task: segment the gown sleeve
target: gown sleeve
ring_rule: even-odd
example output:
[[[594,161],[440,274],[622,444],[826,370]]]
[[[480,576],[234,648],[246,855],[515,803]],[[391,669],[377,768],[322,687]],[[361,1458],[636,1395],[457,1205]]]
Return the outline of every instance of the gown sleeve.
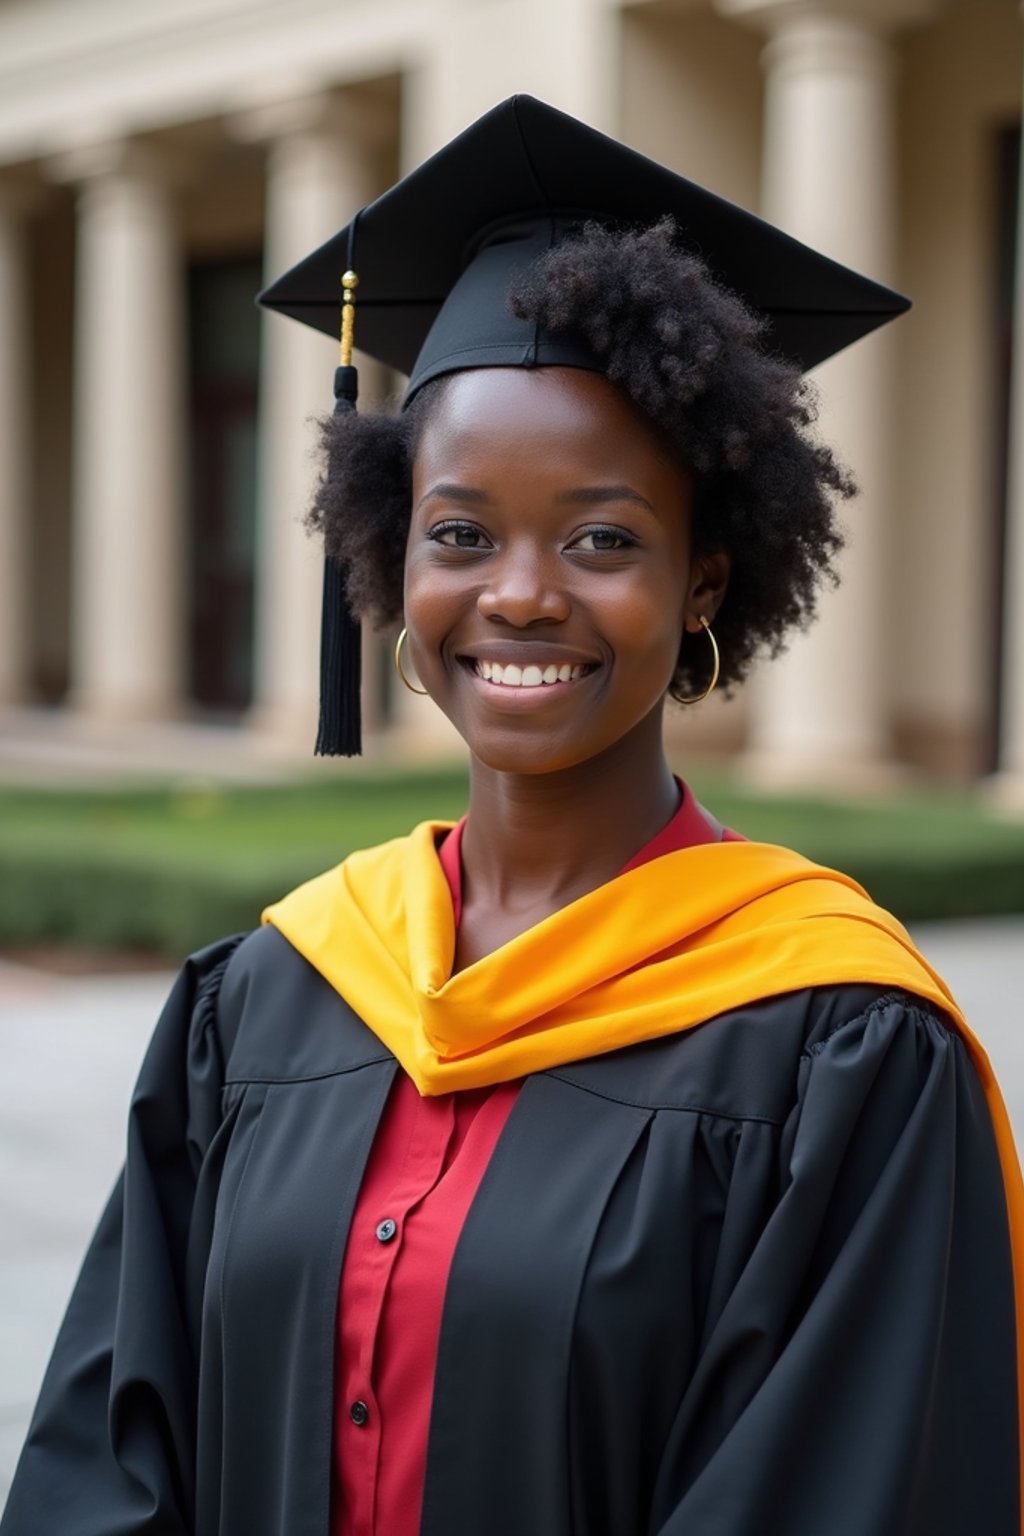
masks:
[[[798,1098],[780,1136],[777,1197],[706,1325],[700,1357],[663,1456],[649,1530],[659,1536],[823,1536],[1020,1536],[1020,1498],[1013,1276],[1005,1193],[986,1099],[961,1040],[923,1005],[892,995],[810,1045],[801,1060]]]
[[[188,1253],[200,1171],[219,1122],[223,1067],[216,1027],[216,995],[237,938],[213,946],[192,958],[180,973],[151,1040],[132,1099],[125,1164],[85,1258],[49,1364],[0,1527],[3,1536],[182,1536],[192,1528],[195,1445],[197,1344],[194,1311],[189,1299],[197,1255]]]

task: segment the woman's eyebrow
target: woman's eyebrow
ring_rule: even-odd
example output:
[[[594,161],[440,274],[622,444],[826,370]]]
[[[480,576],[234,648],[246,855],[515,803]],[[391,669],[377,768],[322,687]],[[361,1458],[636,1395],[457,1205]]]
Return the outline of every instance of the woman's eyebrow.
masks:
[[[557,504],[594,505],[630,501],[642,506],[649,511],[654,512],[652,504],[638,492],[626,485],[576,487],[558,494],[555,498]],[[437,498],[469,506],[490,505],[492,499],[484,490],[451,482],[441,482],[429,488],[416,504],[417,508],[428,500]]]
[[[600,504],[625,501],[635,502],[652,512],[655,510],[648,500],[626,484],[608,486],[580,487],[561,493],[555,498],[558,503],[579,504]]]
[[[417,508],[431,498],[441,498],[466,505],[485,505],[490,503],[491,499],[484,490],[443,481],[431,487],[421,496],[416,504]]]

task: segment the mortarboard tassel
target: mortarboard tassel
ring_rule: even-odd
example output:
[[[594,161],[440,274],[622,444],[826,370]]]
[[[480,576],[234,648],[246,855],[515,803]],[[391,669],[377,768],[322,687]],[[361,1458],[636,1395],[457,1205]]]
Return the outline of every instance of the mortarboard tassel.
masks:
[[[345,591],[345,570],[341,562],[329,556],[325,556],[321,634],[319,722],[315,755],[352,756],[361,755],[361,625],[350,612]],[[335,415],[357,410],[358,374],[351,362],[354,326],[354,293],[359,277],[350,269],[342,277],[341,361],[334,374]]]

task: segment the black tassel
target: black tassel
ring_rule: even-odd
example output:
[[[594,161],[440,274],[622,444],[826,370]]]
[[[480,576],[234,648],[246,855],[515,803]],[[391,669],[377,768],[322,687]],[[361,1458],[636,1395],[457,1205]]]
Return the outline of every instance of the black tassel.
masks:
[[[356,756],[361,754],[361,626],[349,610],[345,592],[345,571],[342,563],[328,555],[325,560],[321,636],[320,685],[320,713],[315,753],[326,756]],[[358,391],[357,370],[351,366],[338,366],[334,372],[335,415],[355,411]]]

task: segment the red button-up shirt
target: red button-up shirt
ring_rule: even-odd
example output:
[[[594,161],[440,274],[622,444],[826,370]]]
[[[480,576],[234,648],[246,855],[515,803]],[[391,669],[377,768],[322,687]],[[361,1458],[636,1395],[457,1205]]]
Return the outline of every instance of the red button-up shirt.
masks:
[[[355,1210],[342,1271],[336,1336],[333,1536],[418,1536],[433,1388],[445,1288],[459,1233],[519,1090],[519,1082],[433,1097],[420,1097],[410,1078],[398,1073],[378,1129]],[[671,821],[624,867],[624,871],[676,849],[717,840],[721,831],[710,823],[683,784],[681,802]],[[459,851],[464,820],[444,839],[438,855],[452,891],[456,927],[461,919],[461,869]],[[727,830],[720,835],[730,841],[738,835]]]

